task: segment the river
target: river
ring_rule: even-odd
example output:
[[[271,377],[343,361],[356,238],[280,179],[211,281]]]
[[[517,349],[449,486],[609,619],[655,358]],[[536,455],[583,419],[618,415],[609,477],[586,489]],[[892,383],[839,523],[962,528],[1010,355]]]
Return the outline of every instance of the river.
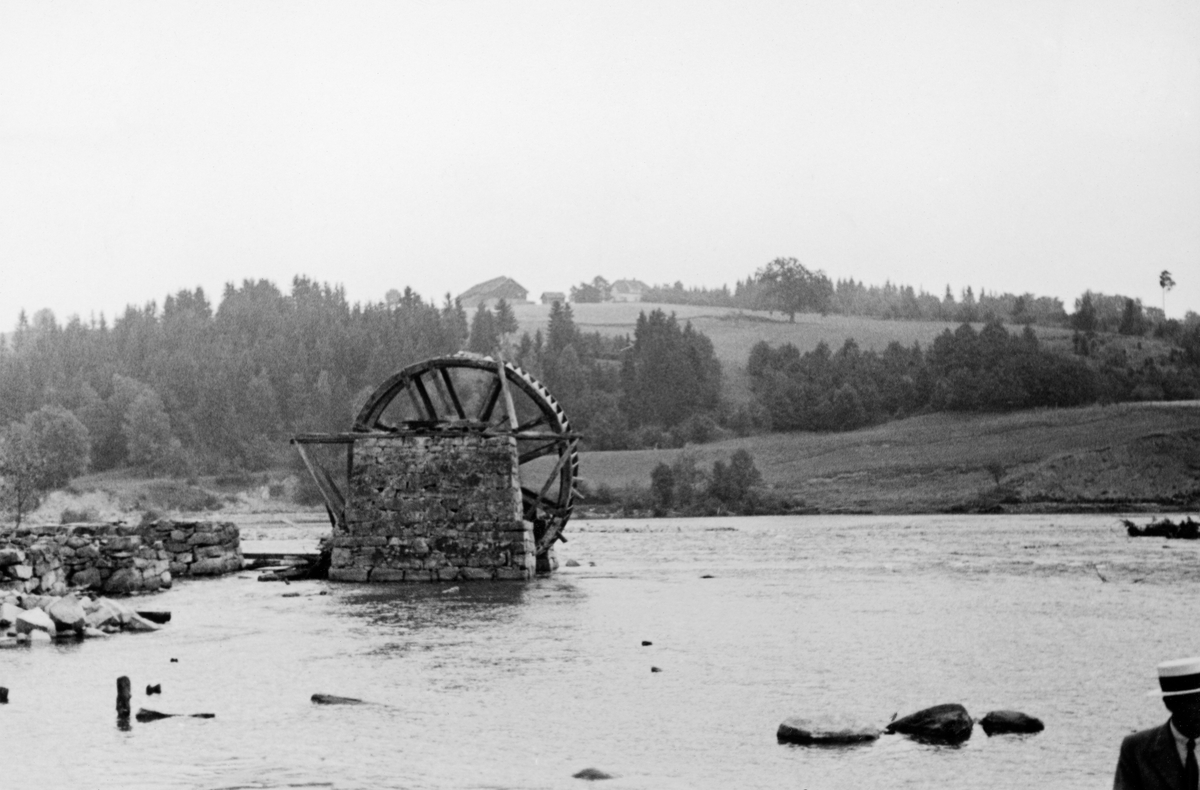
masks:
[[[531,583],[475,583],[389,587],[309,582],[260,584],[255,573],[177,583],[173,590],[136,603],[172,610],[173,619],[161,632],[0,650],[0,685],[10,688],[10,703],[0,707],[0,786],[17,788],[581,788],[589,785],[571,775],[589,766],[613,775],[603,788],[1092,788],[1109,786],[1120,740],[1128,732],[1166,720],[1160,701],[1147,696],[1158,660],[1200,654],[1200,630],[1183,624],[1200,585],[1199,544],[1129,537],[1113,516],[824,516],[572,522],[558,559],[581,563]],[[877,723],[946,701],[963,703],[976,719],[992,709],[1018,709],[1043,719],[1047,730],[1036,735],[986,737],[980,729],[961,747],[931,746],[893,735],[854,749],[817,749],[778,745],[774,731],[787,716],[858,718]],[[119,729],[114,716],[115,678],[131,676],[136,707],[179,713],[212,712],[215,719],[176,718]],[[368,705],[318,706],[309,701],[318,692],[361,698]],[[162,696],[144,696],[146,684],[162,684]]]

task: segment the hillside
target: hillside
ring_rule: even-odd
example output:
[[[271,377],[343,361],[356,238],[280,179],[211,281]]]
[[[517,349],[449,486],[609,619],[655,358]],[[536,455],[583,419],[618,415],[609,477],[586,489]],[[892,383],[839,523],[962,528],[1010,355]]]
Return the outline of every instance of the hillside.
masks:
[[[790,342],[802,352],[810,351],[823,341],[836,351],[850,337],[864,350],[882,351],[893,340],[907,347],[919,342],[925,348],[946,329],[952,330],[959,325],[953,322],[891,321],[860,317],[836,315],[798,314],[795,323],[789,323],[783,314],[722,308],[646,303],[571,304],[576,325],[583,332],[599,332],[605,335],[632,335],[639,313],[660,309],[668,314],[675,313],[679,321],[690,321],[695,328],[710,338],[723,370],[723,396],[732,403],[743,403],[750,400],[746,362],[754,343],[765,341],[774,346]],[[1165,357],[1169,347],[1158,340],[1105,335],[1101,339],[1106,347],[1123,350],[1132,364],[1138,367],[1146,356]],[[518,305],[513,308],[521,332],[545,331],[550,308],[544,305]],[[1032,327],[1041,342],[1052,349],[1069,353],[1072,333],[1070,329],[1051,327]]]
[[[799,512],[930,513],[1003,509],[1008,512],[1110,511],[1115,512],[1195,511],[1200,505],[1200,401],[1036,411],[1001,415],[932,414],[852,432],[831,434],[770,434],[681,449],[583,453],[580,473],[588,487],[646,487],[652,468],[688,452],[703,470],[741,448],[751,453],[767,487],[800,501]],[[138,521],[142,513],[190,513],[279,529],[287,528],[309,537],[327,528],[323,509],[297,506],[291,499],[296,483],[289,468],[229,479],[207,477],[198,480],[144,479],[127,469],[79,477],[67,490],[53,492],[29,522],[56,525],[69,511],[89,519]],[[576,516],[586,518],[592,507],[583,500]]]
[[[760,435],[682,449],[586,453],[580,472],[591,486],[644,486],[658,462],[671,463],[680,453],[690,453],[703,469],[741,448],[750,451],[768,486],[803,500],[805,508],[821,512],[903,513],[990,509],[998,505],[1009,511],[1186,509],[1200,506],[1200,402],[1163,404],[1141,404],[1023,412],[999,415],[931,414],[848,433],[818,434],[804,433]]]

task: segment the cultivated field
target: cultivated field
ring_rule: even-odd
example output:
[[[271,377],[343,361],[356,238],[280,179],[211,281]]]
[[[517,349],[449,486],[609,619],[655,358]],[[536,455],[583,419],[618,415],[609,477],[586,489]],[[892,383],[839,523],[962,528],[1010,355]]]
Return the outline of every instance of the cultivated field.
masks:
[[[660,309],[669,314],[673,312],[681,323],[687,321],[711,339],[723,371],[723,395],[733,403],[747,402],[750,396],[745,368],[750,350],[756,342],[765,341],[773,345],[791,343],[803,352],[811,350],[823,341],[836,351],[850,337],[864,350],[882,351],[893,340],[907,346],[918,343],[924,348],[946,329],[954,330],[959,324],[951,322],[895,321],[835,315],[799,314],[791,324],[783,314],[721,308],[641,303],[571,304],[576,325],[584,332],[599,332],[606,335],[632,335],[639,313]],[[513,308],[522,332],[545,331],[550,309],[544,305],[518,305]],[[1149,353],[1165,355],[1165,348],[1157,341],[1116,337],[1106,340],[1127,349],[1134,364],[1140,364],[1139,357]],[[1034,327],[1034,331],[1049,348],[1070,349],[1071,331],[1063,328]]]
[[[742,448],[751,453],[768,486],[803,499],[806,506],[825,512],[853,511],[886,513],[935,512],[1004,502],[1006,509],[1047,510],[1110,507],[1131,510],[1200,503],[1200,402],[1040,410],[999,415],[930,414],[848,433],[821,434],[799,433],[762,435],[679,449],[588,453],[582,458],[581,474],[591,485],[644,486],[658,462],[671,463],[682,453],[691,454],[702,469]]]

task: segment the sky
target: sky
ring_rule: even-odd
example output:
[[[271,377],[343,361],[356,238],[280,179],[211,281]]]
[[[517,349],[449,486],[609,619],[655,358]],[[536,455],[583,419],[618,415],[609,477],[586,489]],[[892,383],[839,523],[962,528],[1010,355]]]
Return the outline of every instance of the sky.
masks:
[[[947,287],[1056,296],[1070,309],[1083,290],[1123,294],[1161,308],[1160,271],[1169,270],[1177,286],[1165,296],[1168,316],[1200,310],[1200,5],[1194,0],[1056,0],[732,2],[217,2],[0,2],[0,330],[11,329],[21,309],[90,318],[201,286],[216,303],[226,283],[265,278],[287,290],[295,274],[343,286],[352,301],[381,301],[389,289],[410,286],[430,301],[504,274],[538,295],[600,276],[709,287],[730,286],[776,257],[793,257],[833,278],[907,284],[941,295]]]

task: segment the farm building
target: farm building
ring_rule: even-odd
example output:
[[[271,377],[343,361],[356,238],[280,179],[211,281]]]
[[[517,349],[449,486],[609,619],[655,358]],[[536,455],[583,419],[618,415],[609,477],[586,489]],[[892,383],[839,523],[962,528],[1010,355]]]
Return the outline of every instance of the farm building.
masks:
[[[483,305],[492,309],[501,298],[511,305],[528,303],[527,296],[528,290],[512,279],[504,275],[473,286],[459,295],[458,299],[464,308],[473,308]]]
[[[540,297],[541,304],[546,305],[550,305],[556,302],[562,304],[566,304],[567,300],[566,294],[562,292],[543,292]]]
[[[641,301],[645,292],[649,290],[649,286],[639,280],[633,279],[621,279],[612,283],[610,292],[612,301],[625,302],[637,302]]]

